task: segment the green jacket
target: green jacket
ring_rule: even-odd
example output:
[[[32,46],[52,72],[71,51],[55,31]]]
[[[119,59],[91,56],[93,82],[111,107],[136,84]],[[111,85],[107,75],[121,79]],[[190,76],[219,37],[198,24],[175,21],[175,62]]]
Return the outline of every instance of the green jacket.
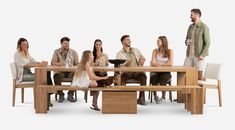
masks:
[[[194,40],[194,55],[198,57],[198,56],[202,55],[200,56],[208,56],[209,52],[210,40],[209,32],[209,28],[204,23],[200,21],[199,23],[194,26],[196,26]],[[193,26],[195,25],[191,24],[188,29],[186,38],[185,42],[186,44],[187,39],[191,39]],[[189,46],[186,53],[187,57],[189,56]]]

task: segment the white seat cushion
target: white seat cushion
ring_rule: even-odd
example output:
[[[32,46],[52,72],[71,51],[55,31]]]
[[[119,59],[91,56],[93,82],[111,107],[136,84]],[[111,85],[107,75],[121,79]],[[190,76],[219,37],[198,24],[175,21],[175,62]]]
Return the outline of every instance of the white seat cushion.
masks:
[[[206,80],[206,81],[199,80],[198,83],[200,85],[213,85],[218,86],[218,85],[217,81],[213,80],[214,81],[210,80]]]
[[[19,82],[21,83],[17,82],[17,85],[22,84],[34,84],[36,82]]]

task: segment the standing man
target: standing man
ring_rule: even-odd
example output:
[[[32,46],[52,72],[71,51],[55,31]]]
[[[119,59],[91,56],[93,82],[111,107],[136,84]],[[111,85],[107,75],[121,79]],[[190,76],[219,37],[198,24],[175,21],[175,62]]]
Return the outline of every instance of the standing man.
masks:
[[[134,48],[131,47],[131,42],[130,37],[129,35],[125,35],[121,37],[121,42],[123,46],[123,47],[117,54],[117,59],[126,59],[126,63],[125,63],[121,66],[134,67],[139,66],[143,66],[145,61],[145,59],[141,52],[138,49]],[[121,75],[121,82],[122,84],[126,84],[126,81],[130,79],[134,79],[140,81],[140,84],[144,86],[146,85],[146,77],[145,73],[141,72],[126,72]],[[140,91],[139,95],[139,99],[137,101],[138,104],[142,105],[146,105],[144,95],[144,91]]]
[[[205,57],[208,56],[210,43],[209,29],[208,29],[207,25],[202,22],[200,18],[201,18],[201,11],[198,9],[192,9],[191,12],[191,20],[193,23],[189,26],[185,42],[187,47],[186,56],[187,56],[184,62],[184,66],[193,67],[194,67],[198,69],[198,78],[199,80],[203,80],[203,72],[205,60]]]
[[[60,39],[61,46],[62,47],[58,49],[54,51],[54,52],[51,63],[54,66],[74,66],[78,65],[79,61],[77,52],[74,50],[69,48],[69,44],[70,40],[68,37],[64,37]],[[70,78],[72,83],[74,73],[72,72],[55,72],[54,77],[53,75],[55,85],[61,85],[61,82],[63,82],[63,79],[66,78]],[[74,95],[74,91],[68,91],[68,95],[67,99],[71,102],[76,102],[76,101],[73,96]],[[64,94],[62,90],[58,90],[57,93],[59,95],[59,99],[58,102],[61,103],[64,101]]]

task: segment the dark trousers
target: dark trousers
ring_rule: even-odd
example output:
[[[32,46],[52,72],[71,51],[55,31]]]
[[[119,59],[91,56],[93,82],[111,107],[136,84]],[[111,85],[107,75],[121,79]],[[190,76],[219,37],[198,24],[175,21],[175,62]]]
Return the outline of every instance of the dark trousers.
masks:
[[[146,85],[146,81],[147,77],[145,73],[139,72],[129,73],[129,72],[127,73],[123,73],[121,77],[121,83],[122,85],[126,84],[126,81],[130,79],[134,79],[140,82],[140,86],[141,85],[145,86]],[[139,99],[144,99],[142,100],[146,99],[144,98],[145,96],[144,91],[140,91],[139,95]]]
[[[49,70],[47,73],[47,85],[53,85],[51,77],[51,72]],[[52,102],[50,100],[50,95],[53,93],[49,93],[48,96],[48,100],[49,102],[48,103]]]
[[[63,78],[71,78],[71,82],[72,82],[74,73],[72,72],[57,72],[59,73],[55,73],[54,76],[53,75],[55,85],[61,85],[61,82],[63,82]],[[65,94],[63,92],[62,90],[58,90],[57,92],[60,96]],[[74,92],[75,91],[70,91],[72,90],[68,91],[68,95],[69,95],[73,96]]]
[[[51,77],[51,72],[49,70],[47,73],[47,85],[53,85]]]
[[[157,85],[158,84],[162,85],[166,85],[168,81],[169,82],[170,81],[172,76],[171,76],[170,72],[154,72],[150,73],[150,83],[153,85]],[[162,91],[162,97],[165,98],[165,91]],[[156,92],[154,92],[154,95],[156,95]]]

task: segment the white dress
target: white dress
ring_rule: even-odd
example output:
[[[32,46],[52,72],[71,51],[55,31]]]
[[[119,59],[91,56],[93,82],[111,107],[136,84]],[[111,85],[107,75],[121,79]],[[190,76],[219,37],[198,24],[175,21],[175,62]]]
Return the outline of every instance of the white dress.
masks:
[[[77,78],[75,75],[71,86],[74,86],[82,88],[88,88],[90,83],[93,81],[91,80],[90,80],[88,75],[86,71],[83,71],[80,77]]]

